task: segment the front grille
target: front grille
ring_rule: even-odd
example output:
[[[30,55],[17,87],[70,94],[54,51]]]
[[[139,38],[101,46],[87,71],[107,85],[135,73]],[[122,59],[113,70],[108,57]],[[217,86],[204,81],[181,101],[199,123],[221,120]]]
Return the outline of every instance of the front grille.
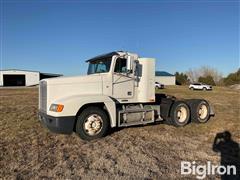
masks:
[[[47,83],[46,81],[42,81],[40,82],[39,91],[39,109],[43,111],[47,111]]]

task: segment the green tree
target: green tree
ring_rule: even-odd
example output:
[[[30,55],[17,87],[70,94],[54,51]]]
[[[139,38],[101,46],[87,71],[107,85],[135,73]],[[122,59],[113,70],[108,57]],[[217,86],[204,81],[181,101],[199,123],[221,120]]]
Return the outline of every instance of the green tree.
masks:
[[[188,76],[186,74],[177,72],[175,74],[176,80],[176,84],[179,85],[184,85],[189,84]]]
[[[225,78],[224,79],[224,83],[225,85],[229,85],[240,84],[240,68],[236,71],[238,72],[231,73]]]
[[[205,77],[201,76],[199,77],[198,81],[202,83],[215,86],[216,84],[212,76],[209,75]]]

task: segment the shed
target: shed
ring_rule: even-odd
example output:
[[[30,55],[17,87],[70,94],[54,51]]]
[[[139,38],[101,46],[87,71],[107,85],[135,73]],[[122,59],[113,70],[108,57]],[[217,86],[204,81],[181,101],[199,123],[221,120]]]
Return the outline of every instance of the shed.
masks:
[[[31,86],[38,85],[40,80],[42,79],[56,77],[62,76],[61,74],[43,73],[42,73],[38,71],[23,70],[17,69],[8,69],[6,70],[0,70],[0,86]]]
[[[156,71],[155,74],[155,82],[158,82],[165,85],[175,85],[176,83],[175,84],[176,80],[175,75],[169,73],[165,71]]]

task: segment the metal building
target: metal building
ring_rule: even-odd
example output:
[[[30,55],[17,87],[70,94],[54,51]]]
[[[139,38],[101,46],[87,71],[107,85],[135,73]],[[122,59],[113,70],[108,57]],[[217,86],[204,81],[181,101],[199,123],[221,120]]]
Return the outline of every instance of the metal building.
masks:
[[[6,70],[0,70],[0,86],[31,86],[38,85],[40,80],[42,79],[56,77],[62,76],[61,74],[43,73],[42,73],[38,71],[20,70],[18,69],[8,69]]]
[[[174,85],[176,84],[176,80],[175,75],[169,73],[164,71],[156,71],[155,74],[155,82],[158,82],[165,85]]]

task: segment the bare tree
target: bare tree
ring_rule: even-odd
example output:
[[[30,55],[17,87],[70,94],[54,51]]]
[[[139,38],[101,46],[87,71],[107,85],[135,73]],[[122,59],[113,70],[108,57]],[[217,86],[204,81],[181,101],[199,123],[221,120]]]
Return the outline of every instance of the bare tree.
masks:
[[[189,79],[189,81],[193,83],[193,82],[197,82],[199,77],[200,77],[199,71],[195,70],[197,69],[192,69],[190,68],[186,73]]]
[[[206,66],[204,66],[200,68],[200,73],[202,77],[212,76],[214,81],[216,82],[214,83],[218,83],[222,78],[222,73],[217,70],[217,69]]]
[[[199,77],[203,77],[212,76],[214,81],[215,81],[216,85],[217,84],[221,81],[222,77],[222,73],[217,70],[217,69],[210,67],[206,66],[202,66],[202,67],[195,69],[190,69],[185,73],[188,75],[190,82],[197,82],[199,78]]]

